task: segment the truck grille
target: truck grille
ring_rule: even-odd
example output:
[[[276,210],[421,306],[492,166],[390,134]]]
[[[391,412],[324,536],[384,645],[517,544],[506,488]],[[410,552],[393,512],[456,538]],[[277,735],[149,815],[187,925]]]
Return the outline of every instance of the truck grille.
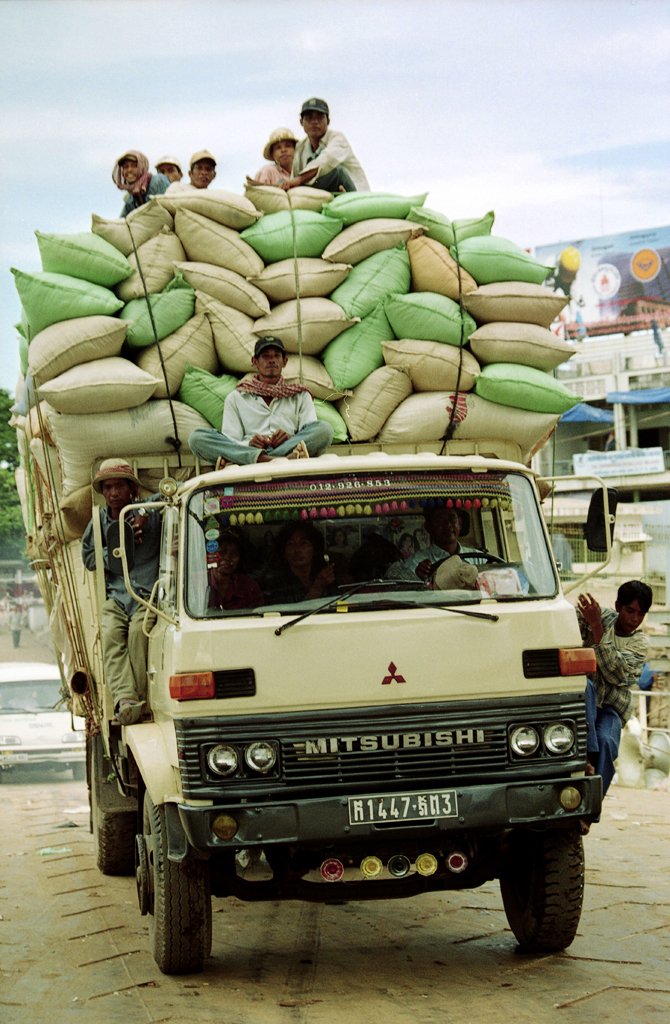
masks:
[[[537,776],[540,765],[547,772],[573,769],[585,762],[584,700],[570,695],[569,699],[546,698],[538,707],[538,701],[498,701],[495,708],[482,709],[480,704],[414,706],[395,709],[366,708],[345,713],[331,712],[234,718],[176,720],[175,725],[184,796],[196,798],[227,797],[291,796],[364,791],[373,788],[400,789],[409,785],[440,786],[478,778],[501,778],[512,769],[517,779],[527,770]],[[510,762],[506,740],[509,722],[540,725],[559,720],[579,722],[577,749],[563,759],[540,754],[525,762]],[[242,751],[246,744],[261,739],[277,742],[280,754],[278,774],[272,777],[247,774],[223,779],[211,774],[206,763],[206,752],[216,743],[230,743]]]

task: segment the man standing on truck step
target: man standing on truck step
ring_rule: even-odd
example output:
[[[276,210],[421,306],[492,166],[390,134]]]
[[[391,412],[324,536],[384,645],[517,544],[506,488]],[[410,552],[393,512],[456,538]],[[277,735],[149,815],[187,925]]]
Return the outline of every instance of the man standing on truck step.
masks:
[[[329,105],[322,99],[313,96],[302,104],[299,122],[307,135],[296,147],[291,177],[278,186],[285,190],[302,185],[307,185],[335,193],[349,191],[370,191],[370,187],[362,167],[344,134],[329,127]]]
[[[633,580],[623,583],[618,589],[615,610],[601,607],[591,594],[585,593],[578,596],[577,613],[584,645],[594,647],[597,664],[596,672],[587,679],[586,700],[587,724],[587,752],[589,761],[602,778],[604,797],[613,779],[623,724],[630,718],[632,711],[631,687],[638,683],[647,656],[648,640],[640,627],[651,605],[653,596],[651,588],[641,581]]]
[[[134,724],[140,720],[144,706],[147,682],[146,668],[148,640],[142,629],[146,610],[135,601],[127,591],[122,573],[111,567],[107,539],[111,524],[118,521],[123,508],[139,499],[140,483],[128,462],[117,457],[102,461],[91,484],[96,492],[103,495],[107,506],[99,512],[103,552],[106,598],[101,614],[100,628],[105,674],[111,690],[115,713],[123,726]],[[135,541],[134,562],[130,575],[132,587],[140,596],[148,598],[158,574],[161,525],[159,511],[135,513],[131,521]],[[94,524],[92,519],[87,526],[82,539],[82,561],[87,569],[94,570],[96,566]]]
[[[244,465],[284,457],[294,459],[320,455],[331,444],[333,433],[330,425],[317,419],[312,398],[306,386],[286,383],[281,376],[288,359],[283,341],[275,336],[263,336],[256,342],[252,361],[257,374],[249,380],[242,380],[235,390],[225,398],[221,432],[211,428],[198,428],[189,436],[189,448],[207,463],[220,468],[228,462]]]

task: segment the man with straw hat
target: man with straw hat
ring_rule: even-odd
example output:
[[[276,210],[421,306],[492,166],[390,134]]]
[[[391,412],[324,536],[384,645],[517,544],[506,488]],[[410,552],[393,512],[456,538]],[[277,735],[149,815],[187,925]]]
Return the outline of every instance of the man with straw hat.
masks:
[[[102,608],[100,626],[105,675],[111,691],[115,712],[120,723],[125,726],[138,722],[142,716],[147,685],[146,665],[148,640],[143,631],[145,608],[137,603],[127,591],[123,576],[110,560],[107,538],[112,524],[118,522],[122,509],[138,500],[141,485],[130,464],[121,458],[110,458],[101,462],[92,482],[93,489],[104,497],[106,505],[100,512],[100,526],[103,550],[106,600]],[[148,598],[158,574],[161,526],[160,513],[155,510],[133,515],[131,522],[135,544],[134,563],[129,575],[132,587],[140,596]],[[82,537],[82,562],[89,571],[96,569],[94,524],[92,519]]]

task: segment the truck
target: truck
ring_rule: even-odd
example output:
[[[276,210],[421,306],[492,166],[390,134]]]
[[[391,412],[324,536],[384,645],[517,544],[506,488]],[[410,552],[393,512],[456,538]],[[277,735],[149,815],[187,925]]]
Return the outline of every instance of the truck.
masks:
[[[398,898],[472,888],[498,879],[508,923],[521,949],[531,954],[562,950],[572,942],[579,924],[584,888],[583,825],[599,818],[601,779],[586,773],[585,675],[595,667],[594,651],[583,648],[574,608],[562,591],[536,479],[511,441],[480,442],[338,444],[318,458],[211,469],[186,453],[132,455],[134,473],[161,481],[153,496],[124,509],[114,553],[129,588],[134,544],[126,522],[143,507],[162,511],[162,540],[158,579],[144,607],[148,649],[147,713],[139,723],[122,728],[115,717],[101,653],[100,608],[105,598],[103,573],[83,570],[79,539],[67,539],[48,477],[34,471],[37,515],[29,524],[29,552],[48,607],[76,710],[88,719],[87,773],[97,865],[104,874],[135,876],[140,914],[147,916],[152,954],[164,974],[201,972],[211,951],[213,899],[336,901]],[[266,595],[264,604],[227,610],[213,606],[208,597],[221,534],[231,528],[244,538],[250,571],[261,581],[280,531],[299,522],[318,534],[334,567],[332,592],[316,597]],[[401,539],[408,535],[420,547],[427,512],[437,507],[459,510],[461,563],[476,565],[477,585],[433,571],[426,581],[402,570]],[[610,520],[602,494],[599,513],[589,514],[588,542],[600,551]],[[98,533],[97,566],[104,565]]]

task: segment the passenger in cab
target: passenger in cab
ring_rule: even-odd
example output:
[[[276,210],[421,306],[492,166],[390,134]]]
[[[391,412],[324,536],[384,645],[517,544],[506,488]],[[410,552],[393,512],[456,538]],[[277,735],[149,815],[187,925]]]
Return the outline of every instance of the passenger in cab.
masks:
[[[208,150],[201,150],[192,155],[189,162],[189,182],[176,181],[171,184],[167,190],[169,194],[197,191],[207,189],[212,183],[216,176],[216,159]]]
[[[148,639],[144,632],[145,608],[137,603],[126,588],[123,575],[111,562],[107,539],[111,524],[119,520],[122,509],[138,500],[141,484],[127,461],[117,458],[103,460],[96,473],[92,485],[95,491],[103,496],[106,504],[99,514],[103,554],[106,600],[102,608],[100,623],[102,650],[106,678],[111,691],[116,716],[122,725],[130,725],[139,721],[143,711],[147,685],[146,667]],[[133,567],[130,572],[131,587],[142,597],[149,598],[158,573],[161,521],[159,511],[150,511],[143,515],[135,514],[131,523],[135,543]],[[82,537],[82,561],[87,570],[96,570],[94,523],[91,519]]]
[[[218,550],[211,556],[218,561],[210,571],[210,586],[207,605],[210,609],[227,610],[237,610],[256,607],[264,603],[263,593],[256,581],[243,570],[243,547],[242,540],[232,529],[222,533],[218,539]]]
[[[143,205],[153,196],[165,193],[171,181],[163,174],[152,175],[149,171],[149,160],[141,151],[126,151],[115,163],[112,173],[113,180],[118,189],[126,193],[124,204],[120,216],[124,218],[135,209]]]
[[[303,103],[300,115],[300,122],[307,136],[296,146],[291,177],[280,185],[286,190],[302,185],[308,185],[335,193],[349,191],[370,191],[370,187],[362,167],[344,134],[329,127],[329,106],[323,99],[312,97]]]
[[[177,158],[170,156],[162,156],[156,163],[156,171],[161,174],[167,177],[171,183],[180,181],[183,176],[181,165]]]
[[[284,527],[278,534],[273,562],[269,569],[264,587],[268,603],[294,602],[327,596],[335,592],[335,568],[325,556],[323,536],[310,522],[294,522]]]
[[[278,186],[290,179],[295,151],[298,141],[291,129],[280,126],[272,132],[263,150],[263,158],[269,162],[263,165],[256,174],[254,178],[247,178],[247,184],[256,184]]]
[[[225,400],[221,432],[211,428],[198,428],[190,434],[189,441],[190,450],[207,463],[221,468],[227,462],[245,465],[281,457],[296,459],[319,455],[330,445],[333,433],[329,424],[317,420],[313,399],[304,385],[287,384],[281,377],[287,361],[285,345],[277,336],[263,336],[256,343],[252,361],[257,373],[252,379],[244,379]]]

